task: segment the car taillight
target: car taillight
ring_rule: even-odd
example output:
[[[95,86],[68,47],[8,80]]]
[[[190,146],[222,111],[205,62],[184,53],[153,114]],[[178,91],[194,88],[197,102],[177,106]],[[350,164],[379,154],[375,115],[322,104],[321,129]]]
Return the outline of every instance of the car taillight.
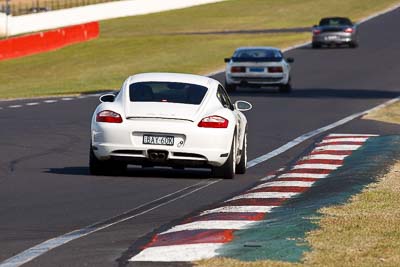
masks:
[[[343,31],[347,33],[353,33],[354,31],[354,29],[352,28],[347,28]]]
[[[239,67],[235,66],[231,68],[231,72],[234,73],[239,73],[246,72],[246,68],[244,67]]]
[[[199,122],[198,127],[211,128],[227,128],[229,123],[230,122],[226,119],[222,117],[214,115],[215,116],[209,116],[204,118]]]
[[[96,122],[117,123],[122,123],[122,119],[121,115],[115,112],[109,110],[105,110],[100,112],[99,112],[96,117]]]
[[[278,66],[274,67],[268,67],[268,72],[271,73],[281,73],[283,72],[283,68],[281,66]]]
[[[317,35],[321,33],[321,30],[319,29],[314,29],[313,32],[314,35]]]

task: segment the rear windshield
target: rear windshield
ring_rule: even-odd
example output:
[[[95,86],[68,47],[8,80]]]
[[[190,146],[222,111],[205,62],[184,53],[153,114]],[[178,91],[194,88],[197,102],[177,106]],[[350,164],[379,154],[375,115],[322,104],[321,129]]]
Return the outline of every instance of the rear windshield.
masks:
[[[348,26],[352,26],[352,22],[349,19],[345,18],[325,18],[321,20],[319,25],[322,26],[341,26],[345,25]]]
[[[168,102],[173,103],[192,104],[197,105],[201,103],[207,91],[206,87],[198,85],[186,83],[168,82],[137,82],[139,83],[134,83],[129,86],[129,94],[131,102]]]
[[[242,50],[237,50],[234,54],[232,58],[232,60],[237,62],[252,61],[281,61],[282,59],[282,55],[280,51],[279,50],[271,49],[240,49]]]

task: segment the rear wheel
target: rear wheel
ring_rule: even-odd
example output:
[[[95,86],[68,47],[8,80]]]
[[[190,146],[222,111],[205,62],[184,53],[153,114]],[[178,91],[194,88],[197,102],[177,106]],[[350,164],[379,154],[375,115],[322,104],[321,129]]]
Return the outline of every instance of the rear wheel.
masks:
[[[212,168],[212,175],[215,177],[226,179],[233,179],[236,172],[236,140],[235,142],[236,137],[234,136],[229,156],[226,162],[221,166]]]
[[[358,47],[358,43],[356,42],[352,42],[349,44],[350,48],[357,48]]]
[[[284,93],[288,93],[292,91],[292,87],[290,81],[286,84],[280,85],[279,88],[279,92]]]
[[[226,82],[228,81],[225,81],[225,87],[228,92],[235,92],[237,88],[238,87],[234,84],[230,84]]]
[[[247,133],[245,133],[243,140],[242,148],[241,153],[240,162],[237,164],[236,169],[236,173],[239,174],[244,174],[246,173],[247,165]]]
[[[94,154],[92,147],[90,147],[89,164],[89,168],[90,174],[95,175],[118,175],[122,174],[126,171],[127,165],[126,163],[109,160],[101,161],[97,159],[97,158]]]
[[[312,44],[312,48],[315,49],[321,48],[321,44],[314,42]]]

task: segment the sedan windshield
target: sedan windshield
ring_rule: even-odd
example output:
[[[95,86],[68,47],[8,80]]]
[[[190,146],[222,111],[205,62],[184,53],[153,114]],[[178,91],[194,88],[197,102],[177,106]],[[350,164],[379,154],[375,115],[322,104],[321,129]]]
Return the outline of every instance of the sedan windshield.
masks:
[[[131,102],[168,102],[173,103],[192,104],[197,105],[201,103],[207,91],[206,87],[194,84],[185,83],[169,82],[137,82],[139,83],[134,83],[129,86],[129,94]]]
[[[278,61],[278,62],[282,60],[282,55],[280,51],[279,50],[271,49],[240,49],[235,52],[232,58],[234,62],[257,61]]]
[[[345,18],[325,18],[321,20],[319,26],[352,26],[352,22],[349,19]]]

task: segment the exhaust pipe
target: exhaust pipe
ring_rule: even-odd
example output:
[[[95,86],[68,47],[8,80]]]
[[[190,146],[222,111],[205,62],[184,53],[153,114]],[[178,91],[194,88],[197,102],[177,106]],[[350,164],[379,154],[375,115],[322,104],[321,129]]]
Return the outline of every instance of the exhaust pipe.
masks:
[[[148,156],[151,161],[160,162],[166,161],[167,160],[168,152],[166,151],[160,151],[150,150],[152,151],[148,151]]]

